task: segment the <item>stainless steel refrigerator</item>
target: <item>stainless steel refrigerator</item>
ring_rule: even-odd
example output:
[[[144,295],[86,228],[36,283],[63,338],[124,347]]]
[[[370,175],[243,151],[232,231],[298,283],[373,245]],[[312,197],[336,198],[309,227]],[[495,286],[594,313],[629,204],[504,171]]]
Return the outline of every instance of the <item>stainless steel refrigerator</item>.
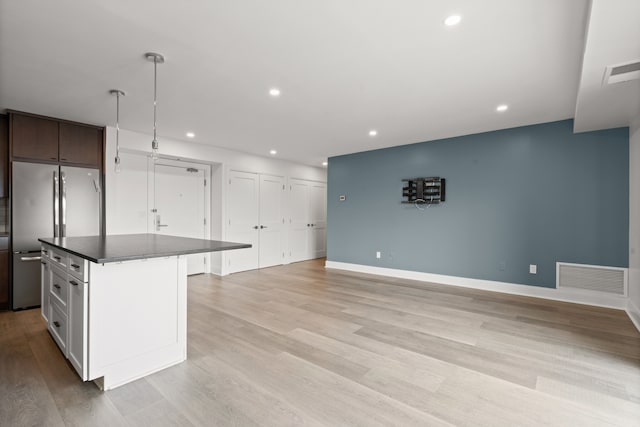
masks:
[[[12,295],[12,309],[35,307],[41,304],[40,281],[40,243],[37,239],[43,237],[59,237],[101,235],[102,208],[101,183],[99,170],[75,167],[19,162],[13,162],[12,167]]]

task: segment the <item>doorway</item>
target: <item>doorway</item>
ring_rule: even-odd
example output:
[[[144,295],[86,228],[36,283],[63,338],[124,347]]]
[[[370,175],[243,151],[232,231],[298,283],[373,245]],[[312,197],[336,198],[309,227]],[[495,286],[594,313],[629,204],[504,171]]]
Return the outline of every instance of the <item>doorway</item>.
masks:
[[[151,208],[149,226],[153,233],[168,235],[204,239],[209,239],[209,198],[208,189],[210,177],[210,165],[191,163],[176,160],[160,159],[152,164],[153,178],[148,181],[154,185],[150,188]],[[209,258],[208,254],[187,255],[187,273],[190,275],[208,272]]]

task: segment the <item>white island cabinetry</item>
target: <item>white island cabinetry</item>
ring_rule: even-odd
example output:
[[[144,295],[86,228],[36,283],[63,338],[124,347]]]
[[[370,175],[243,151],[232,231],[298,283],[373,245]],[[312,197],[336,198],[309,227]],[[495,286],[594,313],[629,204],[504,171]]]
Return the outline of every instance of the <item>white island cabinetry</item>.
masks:
[[[48,324],[48,329],[64,356],[69,360],[83,380],[93,380],[101,389],[109,390],[186,360],[187,338],[187,254],[246,248],[246,244],[148,234],[134,235],[73,237],[67,238],[42,238],[42,284],[43,304],[42,314]]]
[[[48,292],[47,322],[49,331],[63,354],[71,363],[83,380],[96,380],[97,385],[105,390],[113,388],[174,364],[180,363],[186,359],[186,258],[178,256],[136,260],[107,264],[93,263],[59,249],[43,244],[42,249],[43,262],[48,264],[48,274],[42,276],[43,293]]]
[[[87,379],[86,365],[87,349],[87,308],[86,295],[87,278],[84,273],[87,269],[87,261],[47,245],[42,245],[42,286],[43,304],[42,308],[43,316],[48,324],[48,329],[63,353],[69,360],[83,380]]]

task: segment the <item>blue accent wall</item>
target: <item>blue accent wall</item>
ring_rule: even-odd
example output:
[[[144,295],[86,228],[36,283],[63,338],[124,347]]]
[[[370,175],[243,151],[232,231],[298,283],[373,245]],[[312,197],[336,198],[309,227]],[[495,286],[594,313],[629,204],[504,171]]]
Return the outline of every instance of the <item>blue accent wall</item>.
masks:
[[[621,267],[628,267],[629,195],[629,128],[573,134],[573,120],[556,122],[420,143],[329,158],[328,171],[327,260],[332,261],[547,287],[555,287],[555,265],[557,261]],[[419,211],[414,205],[402,204],[402,178],[438,176],[446,178],[446,202]],[[529,274],[529,264],[537,264],[537,275]],[[339,202],[339,195],[346,195],[346,201]],[[381,259],[376,259],[376,251],[381,251]]]

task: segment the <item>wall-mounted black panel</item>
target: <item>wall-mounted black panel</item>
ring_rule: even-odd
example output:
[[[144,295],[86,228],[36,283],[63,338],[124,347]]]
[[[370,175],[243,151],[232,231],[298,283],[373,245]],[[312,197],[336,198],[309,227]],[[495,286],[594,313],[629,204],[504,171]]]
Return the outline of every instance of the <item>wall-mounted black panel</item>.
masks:
[[[401,203],[422,204],[438,204],[445,201],[445,182],[446,182],[444,178],[436,177],[428,177],[426,178],[418,178],[404,179],[402,180],[408,184],[403,189],[403,198],[406,198]]]

